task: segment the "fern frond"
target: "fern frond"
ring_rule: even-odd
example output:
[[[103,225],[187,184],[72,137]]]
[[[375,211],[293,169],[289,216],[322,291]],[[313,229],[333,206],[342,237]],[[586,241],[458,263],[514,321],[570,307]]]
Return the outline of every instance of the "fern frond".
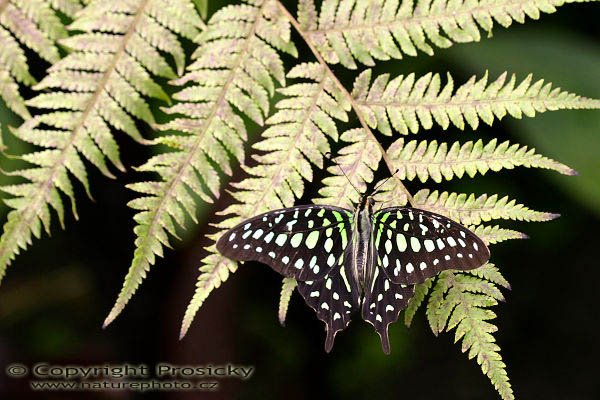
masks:
[[[231,156],[240,162],[244,161],[243,143],[248,138],[242,115],[236,113],[235,108],[261,126],[269,110],[269,102],[274,93],[274,80],[284,84],[283,64],[275,49],[284,49],[295,55],[295,48],[289,40],[289,26],[274,13],[275,2],[267,0],[225,7],[213,15],[206,28],[196,39],[198,47],[192,56],[194,60],[183,77],[175,81],[179,85],[191,83],[173,96],[177,103],[164,111],[177,117],[158,128],[163,131],[176,130],[177,134],[166,135],[156,139],[154,143],[168,146],[172,151],[152,157],[138,170],[158,173],[160,180],[129,185],[129,188],[145,196],[129,202],[129,206],[138,211],[135,217],[137,224],[134,230],[136,235],[134,257],[115,304],[104,322],[105,327],[121,312],[141,283],[157,256],[162,256],[164,246],[169,246],[169,235],[177,236],[176,226],[185,227],[185,215],[195,220],[196,208],[194,193],[208,203],[219,196],[221,184],[217,168],[231,176]],[[222,261],[228,265],[228,271],[233,264],[229,261]]]
[[[293,278],[284,277],[283,279],[281,292],[280,297],[278,317],[279,321],[282,326],[285,325],[285,321],[289,304],[293,291],[297,285],[297,281]]]
[[[250,176],[240,182],[231,184],[236,190],[231,193],[237,202],[224,209],[221,214],[233,216],[219,223],[218,227],[224,230],[232,227],[240,221],[270,210],[292,206],[297,198],[304,194],[304,180],[313,181],[312,165],[323,168],[323,156],[331,150],[326,136],[334,140],[338,139],[338,131],[334,120],[346,121],[350,105],[345,100],[340,90],[327,75],[323,67],[315,63],[306,63],[295,66],[288,74],[288,78],[304,80],[279,90],[285,97],[276,104],[277,112],[267,120],[268,127],[262,134],[263,139],[252,147],[262,153],[253,157],[259,163],[253,167],[244,166],[244,169]],[[197,311],[211,292],[229,277],[229,273],[236,271],[237,264],[217,254],[214,245],[207,249],[212,253],[203,260],[195,293],[186,311],[181,328],[181,338],[185,335]],[[221,232],[212,237],[217,238]]]
[[[496,326],[489,322],[497,316],[489,308],[504,298],[497,286],[509,287],[507,283],[494,266],[488,265],[475,270],[478,275],[448,271],[441,272],[437,279],[430,296],[427,309],[427,315],[432,331],[437,335],[445,330],[455,329],[455,343],[462,339],[462,352],[468,352],[469,359],[475,357],[483,372],[489,378],[503,400],[515,399],[506,371],[506,366],[499,353],[500,349],[492,335],[497,330]]]
[[[485,194],[477,196],[473,193],[469,194],[463,193],[431,191],[427,189],[422,189],[414,195],[415,205],[421,208],[440,214],[444,215],[457,221],[464,225],[476,225],[496,219],[506,219],[524,221],[533,221],[537,222],[548,221],[556,218],[560,215],[552,213],[536,211],[516,202],[513,198],[512,200],[507,196],[501,197],[496,194],[489,196]]]
[[[513,230],[500,227],[496,225],[492,226],[487,226],[479,225],[475,227],[471,226],[468,228],[475,233],[479,237],[488,245],[493,244],[499,243],[507,240],[518,239],[526,239],[529,237],[527,235],[518,231]]]
[[[0,98],[5,101],[9,108],[24,119],[30,118],[30,114],[19,91],[19,83],[31,86],[36,82],[34,77],[30,74],[26,54],[23,46],[29,48],[47,62],[53,63],[59,60],[60,56],[57,44],[58,40],[67,36],[67,31],[57,13],[59,11],[70,17],[82,7],[78,0],[1,0],[0,5]]]
[[[28,120],[12,133],[20,139],[44,149],[20,157],[35,166],[12,173],[25,179],[26,183],[1,188],[15,197],[5,201],[14,210],[9,213],[0,242],[0,279],[4,274],[7,266],[19,252],[30,244],[33,236],[40,238],[42,225],[49,234],[50,228],[50,208],[55,210],[62,225],[65,216],[60,193],[69,197],[75,216],[76,212],[71,175],[84,186],[89,196],[89,186],[84,159],[95,165],[105,176],[114,177],[107,167],[106,158],[119,169],[124,169],[120,161],[118,146],[111,132],[111,127],[124,132],[138,141],[143,141],[133,117],[151,124],[154,118],[143,96],[167,97],[158,84],[154,82],[148,70],[160,76],[171,77],[176,75],[159,51],[171,54],[176,61],[183,54],[176,35],[170,28],[178,24],[178,20],[165,18],[163,12],[165,3],[161,0],[143,0],[127,2],[113,1],[96,1],[81,11],[72,26],[83,32],[62,40],[73,52],[53,65],[48,74],[35,88],[39,90],[53,87],[53,92],[39,94],[27,104],[47,111]],[[170,2],[171,7],[182,7],[189,12],[194,6],[189,0]]]
[[[488,125],[509,115],[515,118],[534,117],[537,113],[565,109],[583,109],[600,108],[600,101],[579,96],[565,91],[541,80],[534,81],[531,74],[518,84],[513,73],[508,80],[508,73],[503,73],[494,81],[489,84],[487,72],[479,81],[474,75],[464,84],[455,90],[452,77],[448,74],[446,83],[442,84],[441,75],[429,73],[419,78],[414,74],[402,75],[390,80],[390,74],[378,75],[371,84],[371,70],[369,69],[359,75],[355,82],[353,94],[365,119],[371,128],[376,128],[386,135],[392,135],[392,128],[402,134],[416,133],[421,129],[432,129],[434,122],[446,130],[451,124],[462,130],[465,128],[465,120],[474,131],[479,127],[480,120]]]
[[[406,326],[410,327],[416,313],[424,301],[426,296],[429,292],[433,281],[433,279],[429,279],[424,282],[420,284],[415,285],[415,290],[413,295],[409,302],[407,307],[404,312],[404,321]]]
[[[477,42],[481,39],[481,29],[489,34],[495,22],[507,28],[514,22],[524,23],[526,16],[532,19],[538,19],[541,13],[552,13],[565,3],[578,2],[582,0],[475,0],[471,1],[425,0],[420,1],[408,0],[404,1],[392,0],[323,0],[319,14],[313,0],[301,0],[299,6],[299,21],[326,61],[332,64],[340,63],[346,67],[353,69],[357,68],[356,62],[371,66],[378,60],[401,59],[405,55],[416,56],[418,50],[430,55],[434,53],[432,45],[445,49],[455,43]]]
[[[466,175],[472,178],[479,173],[483,175],[490,170],[496,172],[502,169],[512,169],[518,166],[549,169],[568,175],[576,175],[575,171],[565,165],[536,153],[535,149],[515,144],[511,144],[507,141],[497,144],[497,140],[493,139],[486,144],[481,139],[475,142],[469,141],[463,144],[455,142],[448,147],[448,143],[433,141],[418,141],[414,140],[406,143],[402,137],[392,144],[387,151],[389,157],[394,165],[398,170],[398,177],[402,179],[413,180],[417,177],[422,183],[430,179],[437,183]]]

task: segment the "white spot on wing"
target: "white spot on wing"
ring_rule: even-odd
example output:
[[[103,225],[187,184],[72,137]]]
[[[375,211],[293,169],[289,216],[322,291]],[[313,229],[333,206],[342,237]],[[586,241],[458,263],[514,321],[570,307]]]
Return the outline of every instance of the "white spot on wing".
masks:
[[[435,250],[435,245],[433,241],[429,239],[428,239],[424,241],[424,245],[425,249],[429,252],[431,252]]]
[[[274,236],[274,233],[273,232],[269,232],[264,238],[264,240],[266,243],[270,243]]]

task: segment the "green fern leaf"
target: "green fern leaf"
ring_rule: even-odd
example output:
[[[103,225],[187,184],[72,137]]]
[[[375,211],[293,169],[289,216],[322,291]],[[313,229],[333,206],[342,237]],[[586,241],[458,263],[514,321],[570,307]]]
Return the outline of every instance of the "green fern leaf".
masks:
[[[483,372],[491,381],[500,395],[505,400],[514,399],[514,395],[506,373],[506,367],[499,353],[500,349],[492,334],[498,329],[488,321],[497,317],[489,308],[504,298],[497,286],[509,287],[507,283],[494,266],[483,266],[474,274],[445,271],[440,274],[436,281],[429,299],[427,310],[427,316],[432,330],[436,335],[445,330],[455,329],[455,343],[462,339],[462,351],[467,352],[470,359],[475,357]]]
[[[278,315],[279,321],[282,326],[285,325],[285,321],[289,304],[293,291],[297,287],[297,282],[295,279],[286,277],[283,280],[281,292],[280,297],[279,310]]]
[[[276,50],[283,50],[295,56],[296,50],[290,39],[289,25],[276,14],[276,2],[268,0],[223,8],[213,15],[207,27],[197,38],[199,45],[193,56],[194,60],[183,77],[175,82],[180,85],[192,83],[174,95],[178,103],[164,111],[180,116],[159,128],[164,131],[175,130],[179,134],[160,137],[154,142],[170,147],[172,151],[152,158],[138,170],[157,173],[162,180],[129,185],[130,188],[144,195],[128,204],[139,212],[135,217],[137,224],[134,258],[116,302],[105,321],[105,327],[122,311],[155,261],[156,256],[162,256],[163,246],[169,246],[169,234],[176,237],[176,226],[184,227],[186,214],[195,220],[196,208],[193,193],[209,203],[219,196],[221,184],[216,166],[227,175],[232,174],[230,155],[239,163],[244,163],[243,143],[248,135],[242,118],[236,109],[261,126],[269,112],[269,102],[274,94],[275,80],[283,85],[285,81],[283,64]],[[235,269],[234,262],[208,257],[220,277]],[[210,288],[220,285],[218,278],[204,281]]]
[[[454,90],[453,78],[448,74],[447,83],[443,86],[439,74],[427,74],[417,79],[414,74],[399,76],[391,80],[389,74],[383,74],[376,77],[371,84],[371,70],[366,70],[357,77],[353,93],[359,107],[370,127],[376,128],[386,135],[392,135],[392,128],[402,134],[417,133],[420,128],[432,129],[434,122],[446,130],[451,124],[463,130],[467,122],[472,129],[478,129],[480,120],[488,125],[509,115],[516,118],[532,117],[541,112],[566,109],[600,108],[600,101],[586,98],[555,88],[541,80],[534,82],[531,75],[517,85],[514,73],[508,80],[506,72],[489,84],[487,73],[478,81],[474,76],[466,83]]]
[[[434,279],[429,279],[424,282],[420,284],[415,285],[415,289],[413,297],[411,298],[407,307],[404,312],[404,321],[406,326],[410,327],[416,313],[424,301],[431,288],[432,283]]]
[[[388,154],[393,163],[398,170],[398,177],[402,179],[413,180],[417,177],[422,183],[430,179],[437,183],[466,175],[472,177],[478,174],[484,174],[491,170],[496,172],[502,169],[512,169],[517,166],[550,169],[568,175],[576,175],[575,171],[560,163],[535,153],[535,149],[530,149],[526,146],[511,144],[507,141],[497,144],[497,140],[493,139],[486,144],[481,139],[475,142],[469,141],[463,144],[455,142],[448,146],[446,142],[439,143],[435,141],[412,141],[405,143],[404,139],[399,139],[388,148]]]
[[[418,50],[430,55],[434,53],[432,45],[442,48],[450,47],[454,43],[476,42],[480,40],[482,30],[490,34],[495,22],[507,28],[514,22],[525,23],[525,18],[538,19],[541,13],[552,13],[561,5],[582,0],[477,0],[473,1],[389,0],[324,0],[321,5],[321,10],[318,14],[313,0],[300,0],[298,12],[301,25],[307,37],[315,46],[327,63],[334,64],[340,63],[346,67],[353,69],[357,68],[357,61],[368,66],[374,65],[376,60],[402,59],[403,55],[416,56]]]
[[[67,31],[56,11],[60,11],[71,18],[81,7],[79,0],[1,0],[0,5],[0,98],[4,100],[9,108],[24,119],[30,118],[30,114],[20,93],[18,83],[30,86],[37,82],[30,74],[28,67],[28,60],[23,46],[29,48],[47,62],[53,63],[59,60],[60,54],[56,44],[58,40],[67,36]]]
[[[346,121],[350,104],[344,99],[344,95],[327,75],[325,69],[315,62],[296,65],[288,74],[288,78],[305,80],[280,90],[285,97],[276,104],[277,112],[266,121],[270,125],[262,134],[263,139],[252,147],[263,153],[254,157],[258,164],[252,167],[244,166],[244,170],[251,176],[232,185],[236,190],[231,193],[237,202],[222,211],[222,215],[235,215],[217,224],[219,228],[228,229],[242,220],[269,210],[292,206],[297,198],[301,197],[304,192],[303,180],[312,181],[312,165],[323,168],[323,156],[330,151],[327,137],[337,141],[338,131],[334,120]],[[185,335],[197,311],[212,291],[228,278],[230,272],[235,272],[237,264],[217,254],[210,254],[203,261],[195,293],[186,311],[181,328],[181,338]],[[217,251],[212,245],[208,250],[212,253]],[[301,104],[300,108],[294,104]]]
[[[138,141],[143,141],[132,116],[151,124],[155,120],[143,96],[166,97],[159,85],[154,82],[147,70],[161,76],[170,77],[176,75],[158,50],[171,54],[176,61],[184,55],[175,34],[168,28],[178,25],[177,13],[165,10],[162,0],[141,0],[136,2],[94,1],[79,13],[71,28],[82,32],[60,42],[72,49],[72,53],[51,67],[48,74],[35,88],[39,90],[49,88],[54,90],[31,99],[27,104],[47,111],[28,120],[12,133],[20,139],[44,149],[20,157],[34,166],[11,173],[26,179],[25,183],[0,188],[15,197],[5,201],[14,210],[9,213],[0,242],[0,279],[4,276],[6,268],[18,253],[30,244],[33,236],[40,238],[42,225],[49,234],[50,228],[50,208],[55,210],[62,225],[64,217],[61,193],[70,198],[73,211],[76,217],[75,202],[70,174],[84,186],[89,196],[89,186],[84,159],[95,165],[105,176],[113,177],[106,164],[106,157],[120,170],[124,169],[120,161],[118,146],[111,132],[111,127],[123,131]],[[173,8],[183,8],[183,12],[194,11],[193,4],[186,0],[179,0],[170,3]]]
[[[503,228],[497,225],[491,226],[486,226],[481,225],[473,227],[469,225],[469,229],[482,239],[485,243],[490,244],[494,244],[502,242],[507,240],[518,239],[526,239],[529,237],[525,234],[514,230]]]
[[[500,197],[496,194],[489,196],[485,194],[477,196],[474,194],[440,192],[436,190],[431,192],[427,189],[423,189],[415,194],[414,199],[417,206],[424,209],[447,216],[459,222],[464,225],[477,225],[482,222],[487,222],[493,219],[506,219],[524,221],[548,221],[556,218],[560,215],[552,213],[535,211],[508,198],[508,196]]]

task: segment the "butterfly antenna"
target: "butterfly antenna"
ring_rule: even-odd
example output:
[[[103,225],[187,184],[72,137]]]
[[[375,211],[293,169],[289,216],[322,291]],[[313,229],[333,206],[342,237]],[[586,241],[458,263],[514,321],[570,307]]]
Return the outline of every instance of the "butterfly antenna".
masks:
[[[380,184],[375,187],[372,194],[376,194],[379,189],[380,188],[390,179],[395,176],[395,174],[399,172],[399,169],[396,169],[392,175],[391,175],[387,178],[383,180]]]
[[[396,169],[393,174],[392,174],[387,178],[383,180],[380,184],[376,186],[372,194],[372,195],[376,194],[379,189],[389,180],[395,177],[398,179],[398,182],[400,186],[404,192],[407,197],[407,202],[412,206],[414,206],[414,200],[412,196],[406,187],[400,179],[396,177],[396,175],[399,171],[399,169]]]
[[[339,168],[343,175],[345,176],[349,183],[359,195],[360,196],[362,196],[362,194],[352,182],[346,174],[342,167],[338,164],[336,163],[335,165]],[[329,152],[328,151],[325,155],[330,161],[334,161],[333,160],[331,157],[331,153]]]

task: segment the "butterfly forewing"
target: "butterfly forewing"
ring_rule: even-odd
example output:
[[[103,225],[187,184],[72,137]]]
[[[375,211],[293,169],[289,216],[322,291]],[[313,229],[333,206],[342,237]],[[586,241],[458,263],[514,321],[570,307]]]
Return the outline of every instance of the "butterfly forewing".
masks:
[[[326,325],[327,337],[326,336],[325,348],[328,353],[332,349],[335,336],[337,332],[346,328],[350,321],[352,313],[356,310],[359,304],[359,299],[357,290],[352,286],[349,273],[344,265],[338,265],[331,270],[323,279],[316,281],[310,281],[298,282],[298,290],[308,305],[314,309],[319,319],[323,321]]]
[[[388,325],[397,321],[401,311],[405,309],[415,290],[414,286],[397,284],[391,281],[384,272],[379,259],[371,281],[365,288],[365,295],[362,307],[362,318],[374,326],[381,339],[381,345],[385,354],[390,354],[390,342],[388,336]]]
[[[489,260],[490,253],[484,242],[468,229],[444,216],[418,209],[401,207],[393,207],[380,210],[374,214],[373,219],[374,244],[382,266],[387,276],[393,283],[409,285],[420,283],[446,269],[466,270],[473,269],[481,266]]]
[[[242,261],[258,261],[270,266],[276,271],[287,277],[292,277],[300,281],[310,281],[321,280],[335,266],[343,262],[343,255],[350,238],[352,213],[342,208],[330,206],[311,206],[295,207],[268,212],[244,221],[221,236],[217,243],[217,249],[227,257]]]

